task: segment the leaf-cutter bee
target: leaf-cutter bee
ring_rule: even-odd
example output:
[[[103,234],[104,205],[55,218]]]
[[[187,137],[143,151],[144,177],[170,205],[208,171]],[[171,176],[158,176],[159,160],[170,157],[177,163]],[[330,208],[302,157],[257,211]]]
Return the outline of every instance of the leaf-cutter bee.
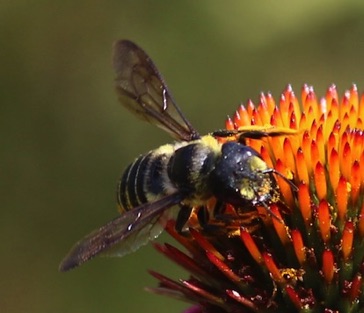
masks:
[[[263,206],[269,211],[268,204],[279,201],[279,192],[273,173],[281,175],[287,182],[293,184],[286,178],[267,165],[256,151],[244,144],[244,138],[259,138],[271,136],[292,135],[295,131],[288,129],[247,127],[247,129],[231,131],[221,130],[202,136],[196,131],[182,113],[174,101],[162,77],[148,55],[139,47],[129,40],[115,42],[113,64],[116,74],[116,88],[120,101],[126,108],[137,116],[165,130],[177,141],[171,144],[167,144],[138,157],[125,171],[118,186],[117,197],[122,214],[102,227],[89,234],[75,245],[59,266],[61,271],[66,271],[80,265],[99,254],[104,254],[122,256],[133,251],[158,236],[163,229],[172,207],[179,206],[180,210],[176,223],[181,226],[187,221],[191,208],[202,207],[212,198],[216,198],[220,203],[226,203],[239,207],[254,210],[257,205]],[[239,140],[227,140],[223,142],[219,139],[235,135]]]

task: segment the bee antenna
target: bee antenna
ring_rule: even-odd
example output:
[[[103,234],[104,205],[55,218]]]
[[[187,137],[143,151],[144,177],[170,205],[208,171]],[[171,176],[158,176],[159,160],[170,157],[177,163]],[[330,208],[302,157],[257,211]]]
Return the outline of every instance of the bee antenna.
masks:
[[[272,211],[269,207],[265,202],[261,202],[261,204],[266,210],[270,216],[276,219],[276,220],[282,224],[284,224],[284,221],[278,216],[273,212]]]

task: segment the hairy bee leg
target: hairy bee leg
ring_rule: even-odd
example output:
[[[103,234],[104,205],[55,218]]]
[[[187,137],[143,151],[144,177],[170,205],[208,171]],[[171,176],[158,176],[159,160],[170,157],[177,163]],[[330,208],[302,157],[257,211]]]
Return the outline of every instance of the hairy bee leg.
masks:
[[[235,137],[238,142],[246,146],[246,139],[254,139],[258,140],[264,138],[272,137],[296,135],[298,131],[294,129],[283,127],[278,127],[270,125],[261,126],[255,125],[250,125],[231,130],[223,129],[217,130],[211,133],[213,136],[222,138]]]
[[[260,139],[268,137],[280,136],[284,134],[280,132],[274,133],[270,133],[266,131],[260,130],[243,130],[245,131],[237,130],[227,130],[221,129],[223,130],[218,130],[213,132],[212,135],[216,137],[226,138],[236,136],[238,136],[237,141],[242,144],[246,146],[246,139]]]
[[[224,203],[218,200],[217,201],[214,208],[213,212],[214,216],[219,216],[217,215],[223,214],[224,210],[225,210]]]
[[[236,130],[218,129],[220,130],[216,130],[212,132],[212,135],[215,137],[230,137],[234,136],[238,134],[238,131]]]
[[[181,234],[183,231],[183,229],[188,221],[191,215],[193,208],[189,206],[185,205],[181,205],[176,220],[175,228],[177,232]]]
[[[210,219],[208,211],[206,207],[202,207],[198,209],[197,215],[198,221],[202,228],[205,228],[206,225],[208,225],[209,219]]]

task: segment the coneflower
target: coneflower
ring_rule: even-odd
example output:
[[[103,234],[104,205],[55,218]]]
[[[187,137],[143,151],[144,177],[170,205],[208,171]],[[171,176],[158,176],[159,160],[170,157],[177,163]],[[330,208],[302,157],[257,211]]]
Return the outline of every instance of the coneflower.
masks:
[[[269,204],[269,209],[257,207],[255,211],[244,212],[243,208],[230,208],[236,216],[212,227],[190,227],[188,231],[181,234],[174,230],[174,225],[167,226],[167,231],[186,248],[184,252],[168,244],[156,246],[158,250],[188,271],[190,277],[176,281],[156,272],[151,272],[159,281],[159,287],[149,289],[154,292],[172,296],[195,304],[187,312],[360,312],[364,311],[363,287],[364,225],[364,137],[363,132],[364,110],[364,95],[360,97],[355,84],[339,98],[335,85],[330,86],[322,99],[318,100],[313,88],[305,85],[301,90],[301,104],[290,86],[285,89],[277,104],[271,94],[262,94],[257,105],[250,101],[244,106],[239,107],[234,116],[226,121],[226,129],[235,129],[249,125],[271,126],[298,130],[296,135],[271,137],[257,140],[247,140],[247,144],[259,152],[267,164],[286,177],[297,187],[296,191],[281,177],[276,175],[281,201]]]

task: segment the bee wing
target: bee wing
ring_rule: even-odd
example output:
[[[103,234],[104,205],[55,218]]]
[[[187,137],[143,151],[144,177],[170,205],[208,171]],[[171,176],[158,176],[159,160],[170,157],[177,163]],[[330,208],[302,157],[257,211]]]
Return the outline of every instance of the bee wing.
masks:
[[[180,140],[189,141],[200,137],[198,133],[192,126],[184,116],[174,101],[163,79],[150,57],[139,47],[131,41],[121,40],[114,43],[114,51],[113,64],[116,75],[116,89],[121,103],[130,111],[139,117],[167,131],[174,138]]]
[[[163,219],[165,210],[178,203],[183,199],[180,195],[175,193],[164,197],[152,203],[148,203],[126,212],[116,218],[100,228],[92,232],[74,245],[74,246],[60,264],[59,271],[67,271],[82,264],[99,254],[123,256],[136,250],[142,245],[155,238],[160,234],[164,227]]]

